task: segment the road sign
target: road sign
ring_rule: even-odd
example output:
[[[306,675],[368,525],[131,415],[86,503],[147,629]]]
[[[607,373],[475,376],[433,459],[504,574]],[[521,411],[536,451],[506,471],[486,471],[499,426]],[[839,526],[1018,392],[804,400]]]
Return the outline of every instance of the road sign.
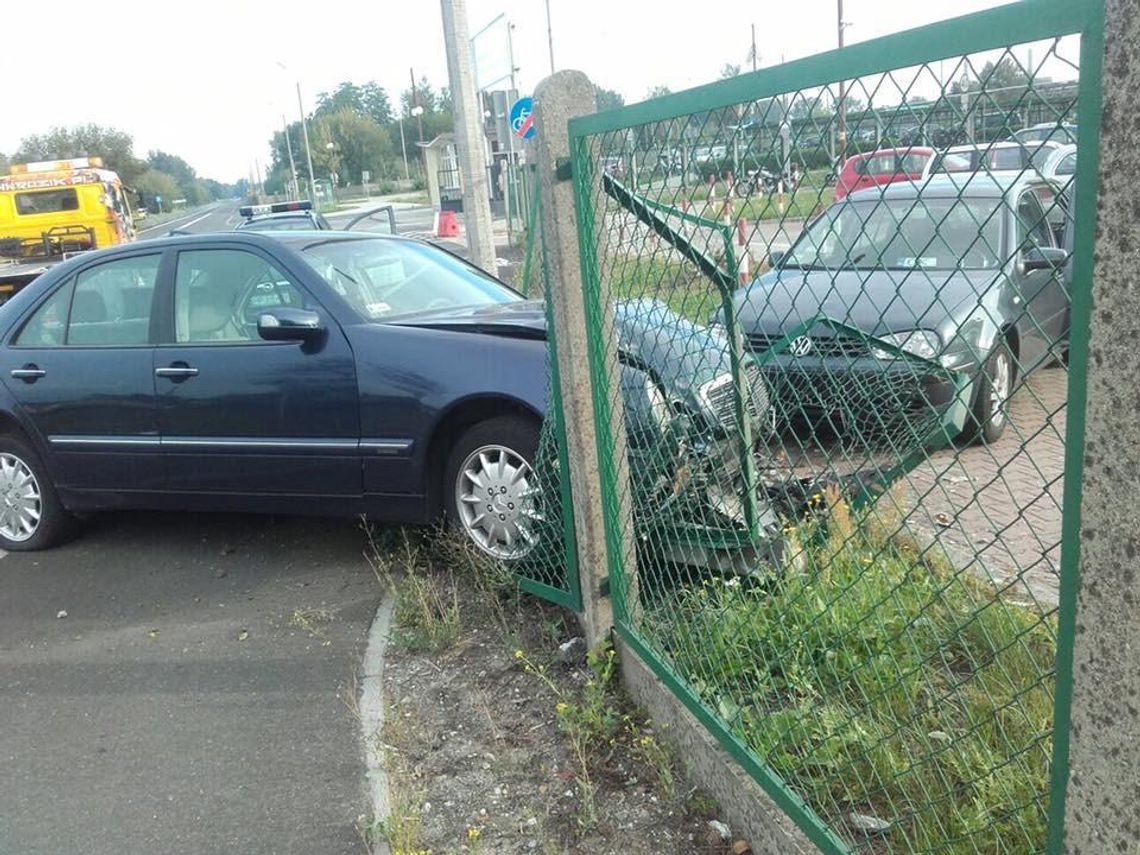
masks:
[[[517,136],[523,139],[531,139],[535,134],[533,110],[533,102],[531,97],[523,97],[516,101],[510,110],[509,117],[512,132]]]
[[[365,169],[362,173],[362,183],[368,183],[371,178],[371,172]]]

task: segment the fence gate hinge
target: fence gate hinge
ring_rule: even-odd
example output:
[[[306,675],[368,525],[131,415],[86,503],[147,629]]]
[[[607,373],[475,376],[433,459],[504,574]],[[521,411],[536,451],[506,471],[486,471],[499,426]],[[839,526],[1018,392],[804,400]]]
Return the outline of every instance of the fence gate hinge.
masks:
[[[568,157],[560,157],[556,159],[556,165],[555,176],[557,181],[566,181],[572,179],[572,160]]]

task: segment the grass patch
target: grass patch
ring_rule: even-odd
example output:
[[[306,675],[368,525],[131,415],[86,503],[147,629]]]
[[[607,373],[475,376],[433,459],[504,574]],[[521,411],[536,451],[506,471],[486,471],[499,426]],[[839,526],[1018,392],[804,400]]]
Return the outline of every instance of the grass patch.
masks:
[[[648,611],[643,631],[711,708],[832,827],[855,844],[867,842],[853,813],[890,823],[879,835],[885,851],[1025,852],[1042,850],[1046,836],[1051,749],[1056,626],[1053,619],[997,599],[990,587],[929,557],[871,517],[854,520],[844,504],[833,495],[828,518],[805,522],[788,536],[805,544],[780,584],[768,590],[729,580],[674,594]]]
[[[658,257],[627,257],[616,255],[610,258],[609,270],[612,296],[616,299],[645,298],[662,300],[675,314],[702,325],[706,324],[711,313],[722,306],[722,301],[716,288],[710,280],[701,274],[693,263],[680,260],[668,260]]]

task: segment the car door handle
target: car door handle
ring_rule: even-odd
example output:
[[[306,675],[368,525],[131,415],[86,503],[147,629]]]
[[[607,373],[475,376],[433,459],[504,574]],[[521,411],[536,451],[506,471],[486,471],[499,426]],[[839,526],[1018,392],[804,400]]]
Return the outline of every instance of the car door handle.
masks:
[[[10,374],[13,378],[22,380],[30,384],[35,382],[46,375],[46,370],[40,368],[34,364],[28,364],[19,369],[11,369]]]
[[[186,379],[197,376],[199,372],[198,369],[183,364],[157,368],[155,370],[155,375],[177,381]]]

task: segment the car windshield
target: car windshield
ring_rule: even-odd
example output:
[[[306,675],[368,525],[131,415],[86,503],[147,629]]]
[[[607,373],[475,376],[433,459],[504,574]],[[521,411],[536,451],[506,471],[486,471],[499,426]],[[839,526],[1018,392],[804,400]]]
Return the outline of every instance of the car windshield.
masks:
[[[1000,266],[1000,198],[920,198],[852,200],[833,206],[811,225],[781,262],[780,268],[829,269],[991,269]]]
[[[368,239],[345,239],[341,238],[310,243],[300,248],[308,263],[365,319],[381,322],[428,311],[506,303],[523,299],[520,295],[481,271],[444,251],[419,242],[378,238]]]

